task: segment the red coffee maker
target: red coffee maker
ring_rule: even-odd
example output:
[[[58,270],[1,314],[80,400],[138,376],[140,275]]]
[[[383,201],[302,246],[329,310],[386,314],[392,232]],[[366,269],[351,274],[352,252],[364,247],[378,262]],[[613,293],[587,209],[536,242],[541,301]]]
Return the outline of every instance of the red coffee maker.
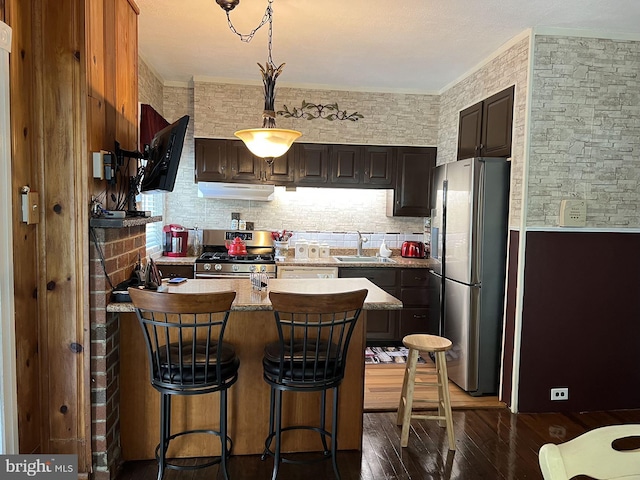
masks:
[[[176,257],[183,257],[187,256],[188,244],[188,233],[186,229],[180,225],[173,224],[163,226],[164,241],[163,250],[163,256]]]

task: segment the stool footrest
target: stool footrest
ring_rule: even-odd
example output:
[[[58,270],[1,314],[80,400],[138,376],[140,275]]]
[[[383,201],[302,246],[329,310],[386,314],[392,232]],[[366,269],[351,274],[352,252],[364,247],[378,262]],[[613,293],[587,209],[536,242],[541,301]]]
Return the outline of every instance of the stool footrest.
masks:
[[[314,463],[331,459],[331,450],[326,451],[312,452],[305,452],[311,454],[317,453],[317,458],[313,458],[301,460],[296,460],[280,455],[280,461],[284,463],[297,464],[307,464]],[[281,429],[281,433],[292,430],[308,430],[313,431],[328,439],[332,439],[332,434],[328,431],[319,427],[296,425],[298,426],[290,426]],[[276,432],[271,432],[265,441],[265,449],[260,459],[265,460],[267,455],[274,457],[275,454],[270,447],[272,440],[275,436]]]
[[[221,456],[213,456],[213,459],[205,463],[194,465],[185,465],[172,463],[169,458],[165,458],[165,468],[169,468],[175,470],[195,470],[209,467],[221,463]],[[190,430],[177,433],[170,436],[167,440],[167,446],[170,446],[170,442],[174,439],[182,436],[194,434],[205,434],[214,435],[220,437],[221,433],[219,431],[198,429],[196,430]],[[233,447],[233,443],[231,438],[227,435],[227,441],[228,445],[226,458],[228,459],[231,453]],[[160,443],[156,447],[155,452],[156,460],[159,461],[159,453]],[[195,459],[200,457],[191,457]]]
[[[427,415],[415,414],[411,413],[411,419],[428,420],[446,420],[446,416],[436,415]]]
[[[432,382],[415,381],[414,384],[414,385],[419,386],[438,386],[442,385],[440,383]]]
[[[414,404],[412,405],[425,403],[430,404],[439,404],[443,403],[439,400],[437,399],[413,399],[412,404]],[[406,400],[405,403],[406,405]]]

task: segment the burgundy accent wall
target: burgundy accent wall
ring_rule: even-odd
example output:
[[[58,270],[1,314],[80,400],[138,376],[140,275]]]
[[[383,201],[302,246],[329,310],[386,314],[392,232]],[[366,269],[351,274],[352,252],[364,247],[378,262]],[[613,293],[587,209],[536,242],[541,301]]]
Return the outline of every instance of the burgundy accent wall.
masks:
[[[575,412],[640,408],[640,234],[631,233],[551,232],[528,232],[526,246],[519,393],[519,412]],[[569,398],[565,401],[550,401],[550,389],[554,387],[569,387]]]
[[[503,371],[502,376],[502,384],[500,392],[500,400],[511,406],[512,379],[514,352],[514,342],[515,328],[517,283],[518,267],[518,258],[519,240],[520,232],[516,230],[509,231],[509,247],[507,271],[506,299],[503,355],[502,360]]]

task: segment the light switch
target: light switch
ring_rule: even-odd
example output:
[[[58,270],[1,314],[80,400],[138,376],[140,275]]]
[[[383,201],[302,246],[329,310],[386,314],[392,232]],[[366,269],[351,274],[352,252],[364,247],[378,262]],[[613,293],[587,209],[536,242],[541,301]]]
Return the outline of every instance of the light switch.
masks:
[[[559,226],[568,227],[582,227],[586,225],[586,200],[566,199],[568,200],[561,200],[559,220]]]

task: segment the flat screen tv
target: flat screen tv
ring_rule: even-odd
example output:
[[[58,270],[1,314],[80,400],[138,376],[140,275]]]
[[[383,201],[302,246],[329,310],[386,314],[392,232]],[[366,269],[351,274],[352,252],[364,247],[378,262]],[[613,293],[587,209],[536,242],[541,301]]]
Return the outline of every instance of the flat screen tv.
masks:
[[[146,163],[140,187],[140,192],[151,193],[172,192],[174,187],[189,119],[189,115],[185,115],[174,123],[164,128],[156,133],[153,138],[150,145]]]

